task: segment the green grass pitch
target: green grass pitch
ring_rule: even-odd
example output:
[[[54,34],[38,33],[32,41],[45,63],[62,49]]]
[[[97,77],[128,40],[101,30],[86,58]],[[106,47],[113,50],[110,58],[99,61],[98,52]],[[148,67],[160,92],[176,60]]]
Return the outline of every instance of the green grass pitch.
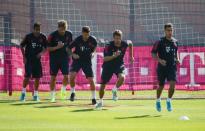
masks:
[[[90,100],[84,98],[89,98],[90,94],[89,92],[77,92],[78,97],[83,98],[75,101],[76,102],[64,101],[58,99],[56,103],[50,103],[48,99],[46,99],[49,94],[47,93],[40,93],[42,100],[39,104],[31,101],[31,94],[27,92],[27,97],[29,100],[24,103],[17,101],[20,94],[19,92],[15,92],[11,98],[4,93],[0,93],[0,131],[14,130],[21,131],[61,131],[59,130],[66,131],[205,131],[205,99],[195,99],[173,100],[174,112],[166,112],[165,101],[164,99],[162,102],[163,111],[160,113],[156,112],[155,107],[155,100],[147,99],[148,100],[135,99],[131,98],[128,100],[120,100],[116,102],[109,100],[104,100],[105,107],[101,110],[94,110],[94,106],[90,105]],[[126,96],[136,97],[138,94],[131,96],[131,92],[127,93],[120,93],[120,98],[126,98]],[[149,94],[154,97],[154,91],[146,91],[138,95],[141,96]],[[188,121],[183,121],[179,120],[179,117],[184,115],[189,117],[191,119]],[[111,98],[109,91],[106,95],[106,98]],[[188,94],[185,92],[184,94],[190,96],[198,93],[192,93]],[[200,96],[204,95],[204,91],[199,93]],[[184,93],[178,93],[178,96],[182,95]]]

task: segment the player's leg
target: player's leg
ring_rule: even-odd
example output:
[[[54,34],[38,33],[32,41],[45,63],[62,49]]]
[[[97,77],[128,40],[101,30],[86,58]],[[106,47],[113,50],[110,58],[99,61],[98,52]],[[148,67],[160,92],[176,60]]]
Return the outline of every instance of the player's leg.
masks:
[[[103,67],[101,77],[101,83],[99,93],[99,100],[97,104],[96,103],[96,107],[97,109],[102,108],[103,104],[103,99],[105,91],[106,84],[109,82],[112,77],[113,73],[113,72],[114,71],[109,68]]]
[[[51,77],[50,82],[50,92],[51,102],[55,102],[55,94],[56,82],[56,78],[59,68],[57,61],[56,62],[52,60],[50,60],[50,73]]]
[[[40,101],[38,93],[39,84],[40,82],[40,78],[35,78],[34,85],[34,93],[33,100],[36,101]]]
[[[25,75],[23,82],[22,91],[20,98],[20,101],[25,101],[26,99],[26,88],[29,83],[29,81],[30,77],[26,77]]]
[[[82,69],[84,73],[85,74],[90,86],[92,97],[92,104],[95,105],[96,103],[96,88],[94,80],[94,74],[92,68],[92,64],[87,63],[83,63],[85,64],[82,64]]]
[[[68,82],[68,75],[63,75],[63,78],[61,90],[61,99],[64,100],[65,100],[67,95],[66,90]]]
[[[36,101],[40,101],[38,93],[38,91],[40,79],[42,76],[42,67],[40,59],[36,59],[38,60],[33,61],[32,76],[34,79],[35,77],[34,86],[34,93],[33,100]]]
[[[75,99],[75,81],[77,73],[78,72],[70,72],[70,88],[71,86],[70,90],[71,94],[70,95],[70,101],[74,101]]]
[[[118,78],[115,86],[112,90],[112,99],[115,101],[119,100],[118,99],[117,92],[120,87],[121,87],[124,82],[125,78],[125,68],[124,67],[120,67],[120,68],[116,70],[115,74],[116,74]]]
[[[95,83],[93,77],[89,77],[87,78],[90,85],[90,87],[92,95],[92,104],[95,105],[96,103],[96,88]]]
[[[75,82],[76,76],[78,71],[80,70],[81,66],[79,62],[80,61],[74,60],[71,66],[70,75],[70,85],[71,89],[70,90],[71,92],[70,97],[70,101],[74,101],[75,99]]]
[[[113,94],[112,99],[115,101],[119,100],[118,99],[117,92],[119,88],[123,85],[125,79],[125,75],[122,73],[120,73],[117,75],[118,77],[115,87],[112,89],[112,96]]]
[[[168,99],[172,99],[173,96],[175,91],[175,83],[177,82],[173,81],[168,82],[170,83],[170,86],[168,92]]]
[[[99,93],[99,100],[95,107],[96,108],[98,109],[103,107],[103,99],[105,91],[106,84],[105,83],[101,83]]]
[[[29,80],[31,76],[32,70],[31,69],[31,65],[29,61],[27,59],[27,62],[25,64],[25,72],[22,88],[22,92],[20,97],[20,101],[25,101],[26,99],[26,88],[29,83]]]
[[[156,103],[156,110],[159,112],[161,112],[161,95],[164,88],[165,81],[166,77],[166,70],[162,69],[164,68],[158,67],[157,71],[158,81],[159,86],[158,87],[156,90],[156,98],[157,96]]]
[[[66,99],[67,94],[66,93],[66,88],[68,83],[68,79],[69,69],[68,59],[64,59],[66,60],[63,60],[61,65],[61,69],[60,69],[63,75],[63,78],[61,90],[61,98],[62,100]]]
[[[170,86],[168,92],[168,97],[166,102],[167,108],[168,111],[172,111],[173,110],[171,102],[173,96],[175,91],[176,76],[176,69],[172,69],[174,70],[170,70],[167,78],[169,82]]]
[[[50,86],[50,92],[51,102],[55,102],[55,94],[56,80],[56,75],[51,75]]]

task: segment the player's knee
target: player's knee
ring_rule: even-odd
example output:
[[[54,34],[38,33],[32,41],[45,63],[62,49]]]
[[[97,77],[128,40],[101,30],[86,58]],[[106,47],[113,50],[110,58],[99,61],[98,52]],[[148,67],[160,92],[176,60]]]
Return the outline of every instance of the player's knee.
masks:
[[[67,80],[68,80],[68,75],[64,75],[64,79]]]
[[[25,77],[24,80],[24,81],[28,82],[30,78],[29,77]]]
[[[175,81],[170,81],[170,87],[171,89],[175,89]]]
[[[119,75],[119,79],[118,77],[119,81],[124,82],[125,78],[125,76],[123,75]]]
[[[75,80],[76,74],[75,73],[71,73],[70,76],[70,80],[73,81]]]
[[[94,83],[94,81],[92,77],[88,77],[87,80],[88,78],[89,83]]]
[[[159,85],[158,89],[163,89],[165,84],[163,83],[159,83]]]
[[[51,76],[51,82],[55,82],[56,80],[56,76]]]
[[[35,82],[39,82],[40,80],[40,78],[35,78]]]
[[[105,89],[105,84],[101,84],[100,89],[100,91],[104,91]]]

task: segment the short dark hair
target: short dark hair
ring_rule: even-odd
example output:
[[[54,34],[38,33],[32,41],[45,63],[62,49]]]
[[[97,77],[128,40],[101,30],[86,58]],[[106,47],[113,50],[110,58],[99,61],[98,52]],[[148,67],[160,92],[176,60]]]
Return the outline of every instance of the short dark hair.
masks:
[[[88,26],[83,26],[82,28],[82,32],[84,32],[89,33],[90,31],[90,27]]]
[[[120,30],[115,30],[113,33],[113,37],[118,36],[122,37],[122,31]]]
[[[36,21],[33,25],[33,27],[34,29],[39,27],[40,29],[41,23],[37,22]]]
[[[164,25],[164,29],[169,28],[173,28],[173,24],[171,23],[167,23]]]
[[[66,30],[68,26],[68,24],[66,20],[59,20],[58,23],[58,28],[61,27],[65,28]]]

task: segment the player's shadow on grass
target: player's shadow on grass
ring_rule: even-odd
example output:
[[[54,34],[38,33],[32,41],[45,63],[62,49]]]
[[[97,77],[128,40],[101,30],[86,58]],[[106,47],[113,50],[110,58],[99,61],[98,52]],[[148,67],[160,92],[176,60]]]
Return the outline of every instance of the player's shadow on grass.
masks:
[[[19,102],[21,103],[16,103],[10,104],[16,106],[30,105],[44,104],[48,103],[46,102]]]
[[[92,106],[89,104],[70,104],[56,103],[50,103],[47,105],[37,106],[34,108],[53,108],[66,107],[87,107],[88,108]]]
[[[85,112],[98,111],[98,110],[93,109],[95,108],[89,108],[87,109],[83,109],[73,110],[70,112]],[[103,110],[108,110],[106,109],[100,109]]]
[[[161,115],[153,115],[155,116],[147,115],[140,115],[138,116],[123,117],[115,117],[115,119],[129,119],[142,118],[150,118],[157,117],[161,117]]]
[[[34,108],[43,108],[41,109],[46,108],[55,108],[66,107],[62,105],[44,105],[42,106],[37,106]]]
[[[13,103],[17,102],[17,100],[0,100],[0,103]]]

